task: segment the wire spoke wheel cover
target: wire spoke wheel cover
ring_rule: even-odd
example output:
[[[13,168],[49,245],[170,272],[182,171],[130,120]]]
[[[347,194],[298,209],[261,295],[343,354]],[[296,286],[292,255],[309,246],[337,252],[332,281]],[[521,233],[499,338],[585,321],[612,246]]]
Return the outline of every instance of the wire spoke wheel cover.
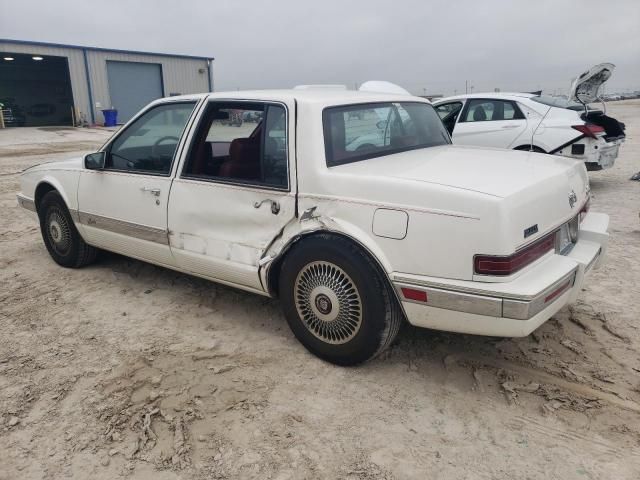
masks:
[[[316,337],[324,342],[331,344],[343,344],[348,342],[356,336],[362,324],[362,302],[359,291],[353,281],[345,271],[333,263],[325,261],[317,261],[306,264],[299,272],[294,283],[294,291],[295,305],[299,316],[306,328]]]
[[[58,254],[63,255],[68,254],[72,241],[71,230],[66,218],[62,211],[56,207],[51,207],[48,213],[46,221],[46,233],[51,246]]]

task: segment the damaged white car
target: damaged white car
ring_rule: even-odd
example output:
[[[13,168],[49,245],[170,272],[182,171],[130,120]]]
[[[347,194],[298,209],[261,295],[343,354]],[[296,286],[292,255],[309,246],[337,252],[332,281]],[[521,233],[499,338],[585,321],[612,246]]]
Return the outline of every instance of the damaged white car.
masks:
[[[615,67],[610,62],[597,65],[573,80],[568,98],[522,93],[480,93],[444,98],[434,102],[434,106],[450,134],[454,144],[504,148],[560,155],[584,161],[588,170],[602,170],[613,166],[625,137],[625,125],[606,114],[606,104],[600,100],[599,92],[602,86],[610,77]],[[601,101],[602,109],[590,108],[589,104]]]
[[[119,131],[98,152],[82,158],[36,166],[22,173],[19,204],[37,213],[45,245],[55,261],[66,268],[89,264],[101,248],[267,296],[279,297],[291,330],[307,349],[322,358],[343,366],[367,361],[390,344],[404,319],[415,326],[484,335],[526,336],[578,295],[586,274],[603,259],[607,245],[608,216],[589,211],[589,185],[584,165],[573,160],[528,153],[453,146],[433,107],[423,99],[404,95],[307,89],[295,90],[221,93],[174,97],[154,101]],[[239,114],[261,119],[238,127],[229,125],[228,119]],[[379,144],[353,148],[354,139],[363,136],[382,138]]]

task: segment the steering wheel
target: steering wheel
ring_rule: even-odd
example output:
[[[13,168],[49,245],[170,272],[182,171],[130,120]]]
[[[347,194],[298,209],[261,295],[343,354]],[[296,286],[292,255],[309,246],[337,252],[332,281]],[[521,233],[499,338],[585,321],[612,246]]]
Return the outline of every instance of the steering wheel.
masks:
[[[174,136],[164,136],[155,141],[155,142],[152,147],[151,154],[151,156],[155,158],[159,158],[157,150],[161,143],[168,140],[174,140],[176,144],[176,146],[179,141],[179,138]]]

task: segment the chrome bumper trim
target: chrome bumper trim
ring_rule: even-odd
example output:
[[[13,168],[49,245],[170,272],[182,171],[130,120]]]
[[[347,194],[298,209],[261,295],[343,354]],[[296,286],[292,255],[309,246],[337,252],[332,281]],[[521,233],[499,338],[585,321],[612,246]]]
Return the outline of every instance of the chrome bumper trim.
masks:
[[[566,275],[536,296],[533,300],[526,301],[522,301],[511,299],[504,299],[502,303],[502,316],[508,318],[520,320],[528,320],[543,310],[566,292],[572,289],[574,285],[576,277],[576,268],[570,274]]]
[[[21,194],[16,194],[18,205],[30,211],[35,212],[36,212],[36,208],[34,200],[31,199]]]
[[[566,292],[573,288],[577,274],[577,266],[575,269],[534,296],[523,296],[509,295],[498,292],[485,292],[478,294],[476,289],[473,294],[468,289],[453,290],[428,286],[423,282],[399,280],[397,276],[394,285],[401,301],[419,304],[425,306],[479,315],[520,320],[527,320],[533,317],[559,298]],[[409,288],[427,292],[427,302],[407,299],[402,293],[402,288]]]
[[[414,284],[402,283],[395,283],[396,289],[401,300],[405,302],[417,303],[417,304],[450,310],[489,316],[501,316],[502,312],[502,299],[491,297],[429,287],[418,287]],[[407,299],[402,295],[402,288],[411,288],[426,292],[428,301],[424,302]]]
[[[585,274],[589,272],[600,257],[602,253],[602,248],[600,248],[597,253],[593,258],[587,265],[585,268]]]
[[[77,214],[79,222],[83,225],[96,228],[101,229],[156,243],[165,244],[169,243],[167,230],[147,226],[106,217],[100,215],[87,213],[79,211]]]

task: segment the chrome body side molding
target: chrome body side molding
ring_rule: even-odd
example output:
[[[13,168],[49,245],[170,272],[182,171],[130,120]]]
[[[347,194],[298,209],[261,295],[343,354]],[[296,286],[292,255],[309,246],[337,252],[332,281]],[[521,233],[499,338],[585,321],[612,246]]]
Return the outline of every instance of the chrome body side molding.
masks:
[[[105,230],[115,233],[130,236],[135,238],[165,245],[169,245],[168,237],[168,233],[166,229],[161,229],[124,221],[103,216],[79,211],[77,214],[79,223],[87,226]]]

